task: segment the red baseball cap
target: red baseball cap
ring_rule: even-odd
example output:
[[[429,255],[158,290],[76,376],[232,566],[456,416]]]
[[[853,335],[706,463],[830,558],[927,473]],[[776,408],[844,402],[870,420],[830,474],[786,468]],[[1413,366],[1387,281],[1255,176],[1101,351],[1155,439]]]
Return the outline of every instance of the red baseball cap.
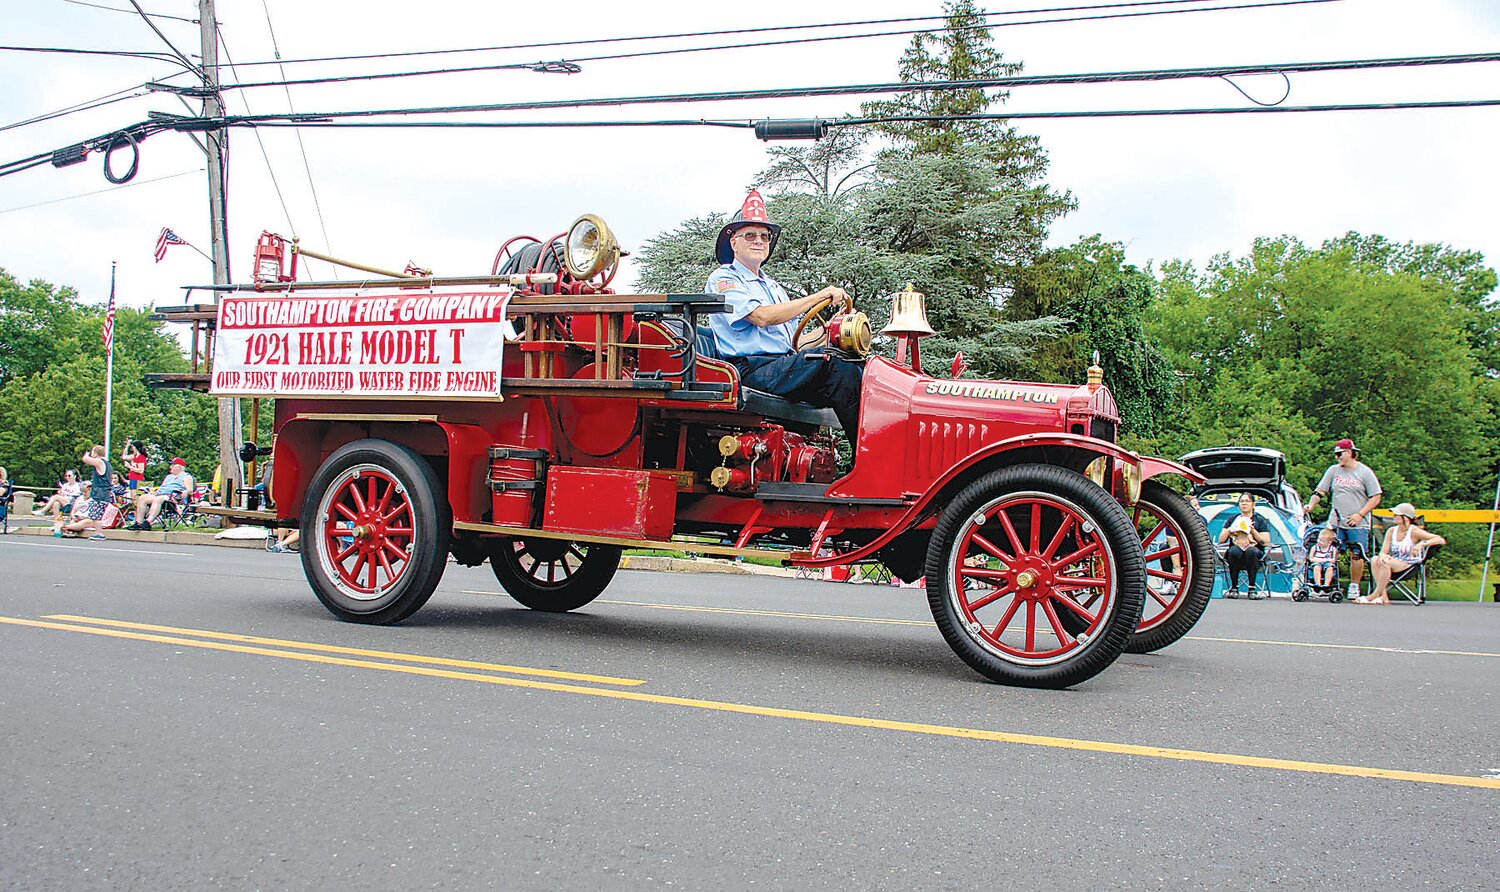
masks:
[[[1334,446],[1334,451],[1336,455],[1341,452],[1345,451],[1358,452],[1357,448],[1351,438],[1344,438],[1337,441]]]
[[[174,457],[170,459],[169,464],[179,465],[186,466],[186,460],[180,457]]]

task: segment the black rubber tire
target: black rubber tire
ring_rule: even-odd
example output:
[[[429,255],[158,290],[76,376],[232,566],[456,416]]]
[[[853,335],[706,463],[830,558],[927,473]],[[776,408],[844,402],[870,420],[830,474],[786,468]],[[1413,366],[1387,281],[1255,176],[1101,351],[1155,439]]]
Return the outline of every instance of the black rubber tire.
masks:
[[[490,564],[496,579],[511,597],[530,609],[547,612],[567,612],[586,605],[598,597],[610,583],[619,567],[622,550],[620,546],[574,542],[566,540],[535,538],[502,538],[495,541],[490,552]],[[545,581],[533,572],[544,563],[559,564],[568,572],[562,581]],[[570,568],[567,562],[570,557],[578,561],[576,568]],[[529,569],[522,561],[528,558],[536,561]]]
[[[300,525],[302,531],[301,560],[306,577],[322,605],[341,620],[364,624],[395,624],[407,618],[428,602],[446,567],[451,531],[451,512],[435,472],[426,460],[408,447],[385,440],[365,439],[345,444],[328,457],[315,474],[303,502]],[[347,471],[362,465],[374,467],[398,483],[409,503],[412,525],[410,561],[393,585],[373,598],[352,597],[329,573],[333,557],[321,528],[320,506],[331,488]]]
[[[1139,654],[1160,650],[1185,636],[1200,619],[1211,599],[1216,573],[1215,554],[1206,526],[1201,517],[1181,495],[1154,480],[1143,483],[1140,501],[1157,513],[1166,516],[1184,535],[1184,558],[1187,564],[1187,585],[1165,619],[1159,615],[1152,617],[1154,624],[1151,629],[1142,629],[1145,619],[1141,620],[1125,647],[1125,652]]]
[[[1048,465],[1022,464],[989,472],[963,488],[941,513],[931,539],[925,565],[929,606],[940,631],[954,652],[977,672],[995,682],[1025,687],[1064,688],[1083,682],[1104,670],[1120,655],[1141,614],[1146,576],[1141,540],[1125,510],[1111,495],[1076,472]],[[1035,493],[1069,503],[1072,509],[1092,522],[1101,534],[1113,572],[1114,590],[1098,634],[1070,655],[1048,664],[1031,664],[994,652],[970,634],[955,604],[950,570],[962,531],[975,513],[1005,496]]]

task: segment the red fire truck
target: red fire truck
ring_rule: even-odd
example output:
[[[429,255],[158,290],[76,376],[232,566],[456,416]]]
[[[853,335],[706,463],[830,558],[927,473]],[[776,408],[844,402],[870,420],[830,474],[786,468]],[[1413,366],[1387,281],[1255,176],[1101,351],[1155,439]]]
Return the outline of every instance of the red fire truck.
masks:
[[[210,392],[222,396],[275,399],[271,509],[240,513],[301,530],[304,573],[319,600],[340,620],[378,624],[400,623],[429,600],[451,555],[465,566],[488,562],[501,586],[526,608],[559,612],[584,607],[609,586],[626,548],[664,548],[708,555],[760,557],[810,569],[878,561],[904,581],[922,580],[937,627],[958,656],[990,680],[1019,685],[1063,688],[1094,676],[1125,650],[1148,652],[1176,641],[1199,619],[1210,594],[1215,558],[1201,519],[1160,477],[1199,478],[1191,469],[1117,446],[1118,410],[1097,366],[1082,385],[938,378],[922,370],[919,339],[930,332],[917,291],[895,294],[891,322],[879,333],[894,345],[894,358],[869,355],[874,332],[853,306],[819,306],[800,325],[865,364],[857,445],[849,472],[839,473],[834,413],[743,387],[701,322],[726,306],[714,294],[618,294],[609,287],[622,253],[603,220],[588,214],[555,238],[512,238],[497,254],[489,276],[438,278],[413,269],[356,283],[296,282],[297,246],[267,234],[257,248],[255,283],[219,287]]]

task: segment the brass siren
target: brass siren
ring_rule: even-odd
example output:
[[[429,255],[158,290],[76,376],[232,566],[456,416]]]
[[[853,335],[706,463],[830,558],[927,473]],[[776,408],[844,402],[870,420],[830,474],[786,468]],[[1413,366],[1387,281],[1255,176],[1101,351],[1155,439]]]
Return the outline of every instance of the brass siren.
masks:
[[[925,295],[914,290],[913,283],[908,283],[905,290],[897,292],[892,296],[892,305],[889,323],[879,332],[883,335],[924,337],[936,334],[935,330],[930,326],[925,311]]]
[[[1104,370],[1099,364],[1100,357],[1099,350],[1094,350],[1092,357],[1092,363],[1087,370],[1087,385],[1088,389],[1091,393],[1098,390],[1102,386]]]

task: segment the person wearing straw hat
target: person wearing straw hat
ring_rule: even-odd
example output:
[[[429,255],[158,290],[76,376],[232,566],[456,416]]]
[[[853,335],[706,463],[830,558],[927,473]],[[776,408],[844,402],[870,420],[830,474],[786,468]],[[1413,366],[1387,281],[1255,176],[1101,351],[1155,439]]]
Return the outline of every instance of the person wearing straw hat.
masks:
[[[1342,438],[1333,445],[1337,462],[1328,468],[1305,507],[1309,515],[1322,497],[1331,495],[1329,523],[1335,530],[1340,549],[1350,552],[1350,581],[1347,597],[1353,601],[1359,594],[1359,586],[1363,577],[1365,560],[1370,551],[1371,513],[1381,500],[1382,491],[1376,475],[1369,467],[1358,460],[1359,452],[1351,438]]]
[[[792,340],[799,318],[827,297],[841,302],[849,297],[843,289],[833,285],[805,297],[794,298],[761,268],[775,250],[781,227],[770,221],[761,193],[751,190],[741,208],[720,231],[714,248],[720,268],[710,275],[704,291],[723,297],[729,312],[710,314],[709,321],[720,355],[738,369],[742,385],[835,411],[852,447],[856,441],[863,364],[839,358],[817,347],[799,352]]]
[[[1446,539],[1415,525],[1416,512],[1413,504],[1402,502],[1391,510],[1397,524],[1386,531],[1380,554],[1372,561],[1372,571],[1375,587],[1370,596],[1355,599],[1356,603],[1369,604],[1389,604],[1388,586],[1392,577],[1406,571],[1423,559],[1426,549],[1446,544]]]

